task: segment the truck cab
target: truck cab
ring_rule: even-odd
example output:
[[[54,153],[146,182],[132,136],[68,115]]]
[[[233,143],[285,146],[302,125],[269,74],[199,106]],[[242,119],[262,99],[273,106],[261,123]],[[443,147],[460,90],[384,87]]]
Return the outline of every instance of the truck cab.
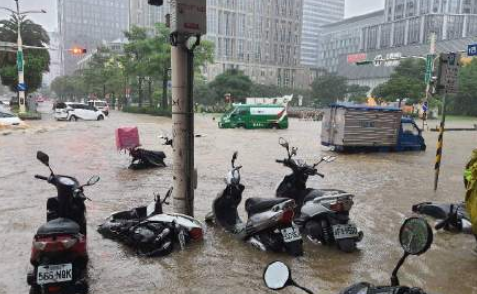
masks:
[[[424,138],[422,136],[422,130],[418,127],[413,118],[403,116],[401,119],[401,125],[398,139],[398,143],[396,147],[397,151],[413,150],[417,151],[421,150],[424,151],[426,150],[426,146]]]

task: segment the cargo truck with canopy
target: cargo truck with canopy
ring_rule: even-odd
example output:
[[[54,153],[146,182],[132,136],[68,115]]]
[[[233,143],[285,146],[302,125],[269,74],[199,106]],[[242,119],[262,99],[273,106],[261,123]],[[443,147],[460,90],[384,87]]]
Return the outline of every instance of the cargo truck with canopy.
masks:
[[[402,110],[398,108],[384,107],[374,107],[358,105],[338,104],[334,104],[324,110],[324,118],[322,124],[322,128],[321,139],[322,145],[333,147],[335,151],[417,151],[426,149],[426,145],[421,131],[412,118],[403,116]]]

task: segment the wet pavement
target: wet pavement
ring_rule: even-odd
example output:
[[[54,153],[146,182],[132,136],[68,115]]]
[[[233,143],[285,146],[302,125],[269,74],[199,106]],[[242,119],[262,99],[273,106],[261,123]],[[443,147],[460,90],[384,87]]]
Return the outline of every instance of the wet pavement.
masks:
[[[218,228],[208,227],[205,241],[163,258],[148,259],[136,257],[132,251],[113,241],[102,238],[94,229],[113,211],[128,209],[149,202],[155,192],[165,193],[172,181],[171,174],[172,149],[160,145],[159,134],[171,132],[171,119],[113,112],[107,120],[98,122],[56,122],[46,115],[43,121],[29,122],[31,128],[0,137],[0,278],[0,294],[28,293],[26,279],[32,235],[45,219],[46,200],[55,193],[54,187],[33,178],[35,174],[47,175],[49,171],[36,160],[36,150],[48,152],[54,171],[76,177],[83,182],[96,173],[102,180],[84,192],[94,201],[86,203],[88,208],[90,293],[268,293],[262,282],[263,269],[269,262],[279,259],[290,264],[296,281],[318,293],[335,293],[352,283],[363,281],[379,284],[389,284],[389,277],[402,252],[398,242],[398,231],[403,220],[411,214],[411,205],[423,201],[460,201],[463,197],[462,170],[471,151],[477,144],[477,132],[450,132],[445,135],[445,149],[439,191],[433,192],[433,171],[437,133],[426,132],[428,152],[340,155],[337,161],[321,167],[326,179],[310,179],[309,186],[345,189],[356,195],[352,218],[366,234],[358,252],[349,254],[305,242],[305,255],[300,258],[262,252],[235,239]],[[196,115],[196,132],[207,136],[196,139],[196,164],[199,174],[199,185],[196,191],[196,217],[202,221],[218,191],[224,188],[223,178],[228,169],[233,150],[239,151],[239,163],[243,165],[242,182],[246,187],[244,197],[273,197],[275,187],[289,171],[274,161],[285,157],[285,152],[277,143],[280,136],[286,137],[298,150],[298,154],[310,162],[329,152],[319,144],[320,123],[291,120],[289,130],[219,130],[210,115]],[[469,236],[439,232],[435,237],[435,243],[424,256],[409,258],[400,273],[401,283],[424,288],[428,293],[454,294],[477,294],[477,284],[474,274],[477,270],[477,257],[470,253],[477,242]],[[167,155],[168,168],[143,171],[128,170],[128,155],[116,151],[114,133],[116,127],[138,125],[144,148],[164,150]],[[301,293],[297,290],[287,289],[282,293]],[[242,204],[238,209],[245,218]],[[460,123],[470,126],[472,122]]]

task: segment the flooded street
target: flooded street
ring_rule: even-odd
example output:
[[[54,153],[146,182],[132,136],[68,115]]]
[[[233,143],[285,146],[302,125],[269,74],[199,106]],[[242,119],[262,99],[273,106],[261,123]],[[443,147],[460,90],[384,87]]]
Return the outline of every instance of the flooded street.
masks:
[[[208,226],[204,243],[194,245],[163,258],[138,258],[131,250],[98,234],[95,229],[110,213],[148,203],[156,192],[165,193],[172,183],[172,149],[162,145],[157,135],[171,133],[171,119],[113,112],[107,120],[95,122],[56,122],[46,115],[42,121],[30,122],[31,128],[0,137],[0,261],[0,294],[28,293],[26,277],[29,262],[31,240],[36,230],[46,219],[46,200],[57,192],[53,186],[33,178],[35,174],[48,175],[48,170],[36,160],[36,151],[41,150],[50,155],[50,163],[55,172],[76,177],[83,182],[96,173],[102,178],[98,184],[85,190],[85,194],[94,201],[88,203],[88,237],[90,293],[100,294],[111,293],[268,293],[262,281],[263,268],[270,262],[279,259],[289,263],[296,281],[318,293],[328,294],[335,293],[353,283],[363,281],[379,284],[389,284],[390,275],[402,252],[398,239],[399,228],[405,218],[412,215],[411,205],[425,201],[461,201],[464,196],[462,172],[472,149],[477,147],[477,132],[450,132],[445,134],[444,153],[439,191],[435,194],[433,190],[435,148],[437,133],[425,132],[428,151],[422,152],[340,155],[336,162],[320,167],[326,178],[311,178],[308,187],[339,188],[356,194],[351,216],[364,232],[365,236],[355,254],[345,254],[335,249],[305,243],[305,255],[300,258],[262,252],[233,238],[220,229]],[[320,146],[320,123],[291,120],[289,130],[220,130],[210,115],[196,115],[196,132],[207,136],[196,139],[195,159],[199,177],[195,198],[196,217],[203,221],[217,193],[225,187],[223,179],[229,167],[232,152],[239,151],[238,161],[242,166],[242,182],[245,186],[244,199],[238,211],[246,218],[243,205],[247,197],[274,197],[275,188],[289,170],[274,162],[287,154],[277,143],[281,135],[298,148],[298,156],[311,162],[330,152]],[[410,258],[400,272],[401,284],[425,288],[425,292],[447,294],[477,294],[477,285],[474,274],[477,270],[477,257],[470,252],[477,245],[473,237],[440,232],[435,235],[435,243],[424,256]],[[168,168],[143,171],[128,170],[129,156],[116,150],[114,132],[119,126],[138,126],[142,145],[146,148],[165,151]],[[282,293],[301,293],[290,287]],[[171,205],[164,210],[173,210]]]

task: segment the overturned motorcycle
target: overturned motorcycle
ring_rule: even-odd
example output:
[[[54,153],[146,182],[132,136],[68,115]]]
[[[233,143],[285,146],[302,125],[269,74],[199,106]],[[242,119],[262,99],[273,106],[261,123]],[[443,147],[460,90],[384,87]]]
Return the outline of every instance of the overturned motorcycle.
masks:
[[[358,283],[347,288],[341,291],[340,294],[426,294],[425,290],[418,288],[404,286],[400,285],[399,279],[397,274],[407,258],[411,255],[418,256],[423,254],[430,248],[433,241],[433,233],[431,227],[424,219],[414,217],[406,220],[400,230],[400,242],[403,249],[404,253],[392,273],[390,285],[382,286],[378,286],[365,282]],[[267,266],[264,272],[263,277],[265,283],[268,288],[272,290],[280,290],[289,286],[293,286],[298,288],[309,294],[314,294],[311,290],[299,285],[292,279],[291,270],[287,265],[279,261],[275,261]]]
[[[424,202],[412,206],[412,210],[413,212],[429,216],[438,220],[435,226],[435,230],[445,229],[443,230],[467,234],[472,234],[472,226],[469,215],[467,211],[464,203],[459,203],[453,204],[447,203],[443,203]]]
[[[276,190],[276,197],[293,199],[298,204],[294,220],[295,224],[299,227],[301,232],[312,242],[330,246],[336,245],[338,249],[344,252],[351,252],[355,251],[357,247],[357,243],[361,241],[363,237],[363,232],[350,220],[349,213],[354,203],[353,201],[354,195],[344,191],[335,189],[317,189],[307,188],[307,181],[310,176],[319,176],[324,178],[324,174],[318,172],[317,167],[324,162],[328,163],[333,161],[337,158],[333,156],[326,156],[321,158],[317,163],[310,165],[304,161],[296,158],[298,148],[290,146],[284,138],[280,138],[279,143],[287,152],[287,158],[275,161],[292,170],[292,174],[286,175]]]
[[[129,169],[137,170],[151,168],[166,167],[164,160],[166,157],[165,153],[161,151],[148,150],[140,147],[139,135],[137,127],[124,127],[116,129],[116,145],[118,150],[123,150],[128,152],[131,158]],[[162,145],[169,145],[173,143],[168,144],[169,140],[165,137],[165,143]]]
[[[204,235],[204,226],[198,221],[193,218],[186,215],[175,213],[163,213],[163,204],[168,204],[167,199],[172,195],[172,187],[163,199],[157,193],[153,202],[146,206],[142,206],[126,211],[117,212],[108,217],[105,222],[98,227],[98,232],[107,238],[119,241],[135,249],[138,255],[149,257],[164,256],[170,254],[177,245],[181,250],[188,244],[192,242],[202,240]]]

